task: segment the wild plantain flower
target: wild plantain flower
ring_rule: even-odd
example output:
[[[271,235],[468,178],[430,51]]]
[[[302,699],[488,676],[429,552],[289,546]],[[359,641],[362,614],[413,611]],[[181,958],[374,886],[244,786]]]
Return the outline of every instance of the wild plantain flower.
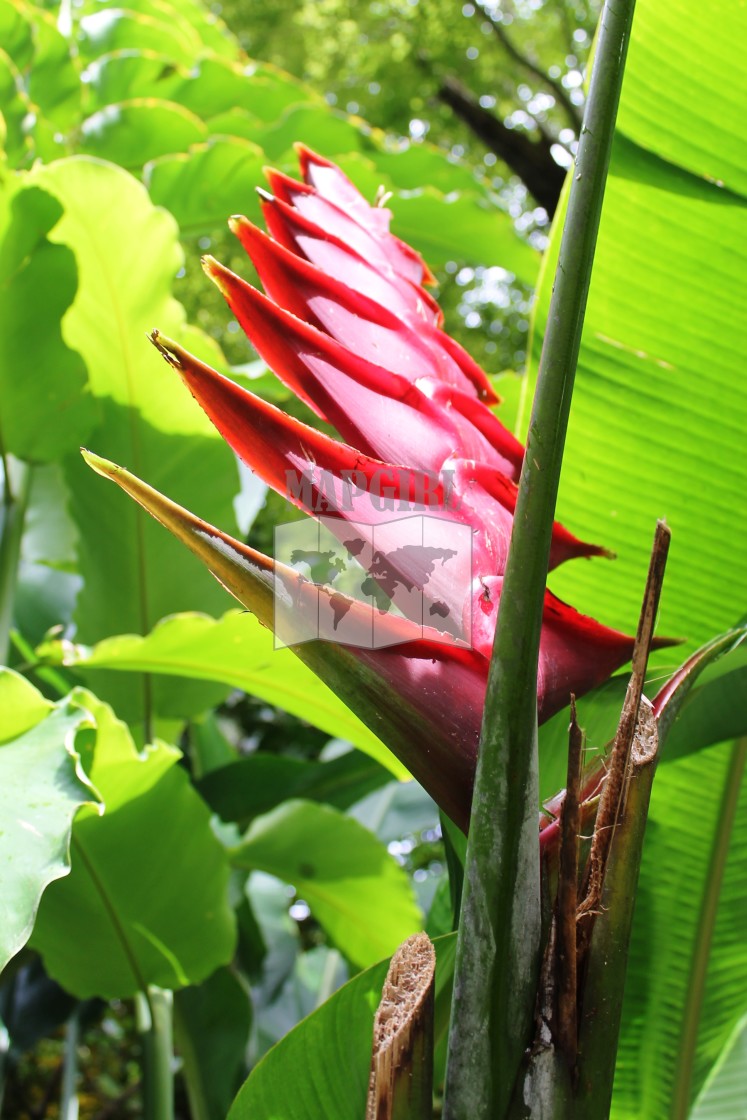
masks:
[[[241,216],[229,223],[249,255],[264,288],[264,294],[210,257],[203,262],[256,350],[278,377],[322,420],[336,429],[339,439],[289,415],[210,368],[156,331],[151,338],[230,445],[263,481],[318,518],[360,569],[371,603],[355,601],[336,587],[334,549],[313,552],[328,565],[321,587],[289,565],[270,560],[181,509],[121,469],[89,456],[94,467],[115,480],[202,558],[219,580],[268,626],[281,614],[290,626],[293,648],[374,730],[459,825],[466,829],[490,656],[524,448],[488,408],[498,400],[485,373],[443,329],[440,309],[424,286],[433,279],[420,256],[389,232],[390,211],[368,204],[337,167],[305,148],[299,148],[304,183],[269,171],[270,193],[260,191],[268,235]],[[539,660],[538,713],[542,721],[606,678],[630,657],[633,639],[580,614],[547,591]],[[355,634],[374,628],[377,640],[355,646],[321,640],[317,622],[323,609],[356,624]],[[554,524],[550,565],[604,553]],[[396,536],[417,517],[428,521],[428,543],[415,548]],[[467,550],[453,547],[456,539],[470,541]],[[394,585],[409,593],[397,599]]]

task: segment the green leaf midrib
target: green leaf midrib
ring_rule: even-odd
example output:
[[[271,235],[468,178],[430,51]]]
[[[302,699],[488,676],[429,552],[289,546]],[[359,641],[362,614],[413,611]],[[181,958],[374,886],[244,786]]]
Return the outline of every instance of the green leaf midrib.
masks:
[[[72,845],[83,863],[102,904],[108,916],[116,937],[119,942],[137,985],[138,990],[147,994],[147,984],[138,964],[137,959],[126,935],[125,927],[117,912],[115,905],[98,874],[93,863],[85,849],[84,845],[74,831],[72,837]]]

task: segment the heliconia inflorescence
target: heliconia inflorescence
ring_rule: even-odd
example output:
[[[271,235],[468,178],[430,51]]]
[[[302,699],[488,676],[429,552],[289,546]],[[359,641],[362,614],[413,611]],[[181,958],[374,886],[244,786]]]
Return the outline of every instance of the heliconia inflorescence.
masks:
[[[433,278],[417,253],[389,232],[390,211],[368,203],[337,166],[299,145],[303,183],[270,170],[270,192],[259,191],[269,235],[241,216],[229,223],[246,250],[264,287],[264,294],[210,257],[203,262],[255,349],[286,386],[341,435],[339,440],[290,416],[200,361],[156,331],[152,339],[232,448],[263,481],[323,521],[343,543],[353,527],[360,542],[356,558],[374,581],[389,589],[393,578],[422,591],[423,615],[414,618],[347,600],[344,609],[364,627],[373,609],[382,638],[372,646],[353,647],[322,641],[299,625],[296,652],[366,721],[458,824],[466,828],[490,657],[524,448],[488,407],[498,401],[485,373],[443,329],[440,309],[425,287]],[[267,625],[272,625],[281,585],[294,618],[341,594],[333,586],[318,588],[289,567],[272,561],[199,521],[122,471],[93,461],[198,553],[223,584]],[[542,721],[603,680],[631,657],[633,639],[584,616],[546,591],[538,677],[538,714]],[[384,580],[375,533],[408,515],[427,515],[433,546],[442,553],[458,530],[472,538],[468,561],[425,565],[415,547],[389,551]],[[555,523],[550,564],[603,554],[602,548],[582,542]],[[440,619],[459,620],[447,633]]]

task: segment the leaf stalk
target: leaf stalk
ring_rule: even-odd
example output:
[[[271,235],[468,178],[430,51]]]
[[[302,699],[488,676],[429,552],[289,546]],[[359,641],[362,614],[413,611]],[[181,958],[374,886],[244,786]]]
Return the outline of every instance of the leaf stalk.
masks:
[[[6,454],[2,459],[4,471],[4,494],[0,512],[0,664],[7,664],[10,651],[10,635],[13,625],[13,608],[23,532],[31,482],[31,470],[28,465]]]
[[[143,1120],[173,1120],[174,1114],[173,1000],[173,992],[150,985],[146,991],[139,992],[136,997],[137,1020],[143,1048]]]

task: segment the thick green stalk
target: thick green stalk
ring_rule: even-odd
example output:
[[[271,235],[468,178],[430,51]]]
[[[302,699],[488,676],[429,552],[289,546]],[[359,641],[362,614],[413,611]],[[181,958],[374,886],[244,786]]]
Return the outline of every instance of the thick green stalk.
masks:
[[[537,831],[537,664],[550,541],[574,378],[635,0],[607,1],[604,6],[585,116],[572,183],[543,349],[499,610],[487,695],[472,811],[450,1033],[444,1120],[503,1120],[526,1046],[531,1038],[540,949],[539,857]]]
[[[30,487],[31,471],[27,465],[4,455],[3,460],[4,474],[3,499],[0,508],[0,664],[7,664],[10,650],[10,633],[13,622],[13,607],[23,530]]]
[[[173,992],[149,985],[147,993],[139,992],[136,998],[137,1021],[143,1049],[143,1120],[173,1120],[174,1115]]]

